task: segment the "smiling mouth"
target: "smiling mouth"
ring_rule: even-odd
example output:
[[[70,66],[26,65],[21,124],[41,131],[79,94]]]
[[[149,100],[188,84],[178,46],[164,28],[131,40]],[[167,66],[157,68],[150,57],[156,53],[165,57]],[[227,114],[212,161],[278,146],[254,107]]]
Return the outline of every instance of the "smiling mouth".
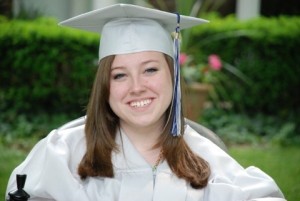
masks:
[[[150,104],[152,101],[151,99],[145,99],[147,100],[137,101],[131,102],[130,105],[132,107],[139,108],[144,107]]]

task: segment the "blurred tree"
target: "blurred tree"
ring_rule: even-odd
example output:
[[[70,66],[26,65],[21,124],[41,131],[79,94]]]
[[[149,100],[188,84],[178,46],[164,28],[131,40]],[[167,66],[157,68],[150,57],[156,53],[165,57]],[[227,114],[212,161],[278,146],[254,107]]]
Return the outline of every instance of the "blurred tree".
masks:
[[[216,11],[222,7],[226,1],[227,0],[217,0],[219,1],[211,0],[184,0],[186,1],[178,0],[148,0],[148,3],[152,5],[154,7],[158,9],[170,12],[178,12],[183,15],[195,16],[195,17],[199,16],[200,12]],[[181,44],[181,48],[184,52],[185,51],[188,45],[189,41],[190,29],[189,29],[182,31],[182,37],[185,42]]]
[[[172,12],[176,11],[176,5],[175,0],[148,0],[149,3],[154,7],[158,9],[170,12]]]
[[[270,16],[289,15],[300,15],[300,1],[298,0],[284,0],[286,1],[278,0],[272,0],[272,2],[271,2],[268,0],[261,0],[261,14],[264,16]]]
[[[235,1],[237,0],[217,0],[219,1],[213,0],[184,0],[186,1],[178,0],[148,0],[148,4],[149,3],[156,8],[167,11],[172,12],[173,12],[177,11],[186,15],[189,15],[196,16],[201,12],[218,11],[221,15],[225,15],[233,13],[235,9]]]
[[[9,18],[12,18],[13,16],[13,10],[12,7],[13,9],[12,5],[13,7],[13,2],[12,2],[13,0],[0,0],[0,15],[3,15]]]
[[[156,8],[170,12],[179,11],[182,13],[182,10],[187,10],[187,8],[190,12],[192,8],[191,5],[195,5],[200,6],[198,12],[208,12],[212,11],[219,12],[220,16],[224,16],[235,13],[236,9],[237,0],[184,0],[186,1],[180,0],[148,0],[148,2]],[[268,0],[261,0],[261,16],[266,16],[291,15],[300,15],[300,0],[284,0],[286,1],[278,0],[272,0],[272,3]],[[183,13],[186,14],[191,14],[189,13]]]

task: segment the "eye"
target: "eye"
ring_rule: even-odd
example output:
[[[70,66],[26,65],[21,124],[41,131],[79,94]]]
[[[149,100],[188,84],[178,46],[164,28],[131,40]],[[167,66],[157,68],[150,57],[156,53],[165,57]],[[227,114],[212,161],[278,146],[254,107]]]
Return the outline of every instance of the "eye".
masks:
[[[124,73],[118,73],[113,75],[112,76],[113,80],[119,80],[125,77],[127,75]]]
[[[156,72],[159,70],[155,67],[149,67],[151,68],[147,68],[145,71],[145,73],[151,74]]]

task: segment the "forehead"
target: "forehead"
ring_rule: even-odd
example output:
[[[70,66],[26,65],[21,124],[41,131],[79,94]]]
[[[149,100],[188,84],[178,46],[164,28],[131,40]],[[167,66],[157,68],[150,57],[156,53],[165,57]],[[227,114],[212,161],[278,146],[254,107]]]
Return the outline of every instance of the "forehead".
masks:
[[[112,67],[118,66],[131,65],[136,65],[149,62],[166,62],[166,60],[164,54],[160,52],[154,51],[145,51],[141,52],[125,54],[122,54],[116,55],[112,64]]]

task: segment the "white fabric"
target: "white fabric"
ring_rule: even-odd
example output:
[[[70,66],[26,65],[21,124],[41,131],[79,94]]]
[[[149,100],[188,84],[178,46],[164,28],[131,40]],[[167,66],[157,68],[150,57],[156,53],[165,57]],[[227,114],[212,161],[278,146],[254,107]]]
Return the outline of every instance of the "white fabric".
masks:
[[[195,190],[184,180],[177,178],[171,171],[165,160],[158,166],[156,179],[154,185],[152,169],[149,165],[137,151],[125,134],[118,134],[116,141],[122,147],[120,153],[112,153],[115,176],[114,178],[105,178],[97,177],[89,178],[85,181],[81,181],[77,173],[77,167],[86,150],[84,131],[84,125],[73,128],[53,131],[36,145],[23,163],[16,168],[11,175],[7,189],[7,193],[16,189],[15,174],[27,174],[27,180],[25,185],[25,189],[31,196],[31,200],[82,201],[99,201],[103,200],[108,201],[166,201],[170,200],[175,201],[238,201],[246,200],[269,201],[284,201],[283,196],[273,179],[257,168],[251,167],[245,169],[226,153],[207,139],[201,136],[189,127],[187,127],[184,137],[186,141],[194,151],[209,162],[212,173],[207,187],[200,190]]]
[[[177,16],[175,13],[171,13],[155,9],[152,9],[134,5],[126,4],[116,4],[85,13],[66,20],[59,23],[60,25],[72,27],[78,29],[94,32],[101,34],[101,44],[99,48],[99,60],[107,56],[111,55],[131,53],[143,51],[156,51],[166,53],[172,57],[174,56],[172,39],[171,38],[171,33],[175,31],[177,24]],[[180,28],[183,29],[188,28],[208,22],[208,21],[204,19],[180,15]]]
[[[81,14],[63,21],[59,23],[59,25],[72,27],[78,29],[84,30],[92,32],[101,33],[104,25],[111,20],[129,18],[151,19],[158,22],[170,32],[173,32],[177,24],[177,14],[163,11],[157,9],[153,9],[140,6],[128,4],[115,4],[95,10]],[[181,29],[185,29],[205,23],[209,22],[207,20],[190,16],[180,15],[180,25]]]
[[[145,51],[156,51],[164,53],[174,58],[173,43],[170,32],[167,31],[156,21],[148,19],[136,18],[124,18],[111,21],[104,25],[102,33],[101,38],[99,49],[99,60],[107,56],[112,55],[125,54],[138,52]]]

